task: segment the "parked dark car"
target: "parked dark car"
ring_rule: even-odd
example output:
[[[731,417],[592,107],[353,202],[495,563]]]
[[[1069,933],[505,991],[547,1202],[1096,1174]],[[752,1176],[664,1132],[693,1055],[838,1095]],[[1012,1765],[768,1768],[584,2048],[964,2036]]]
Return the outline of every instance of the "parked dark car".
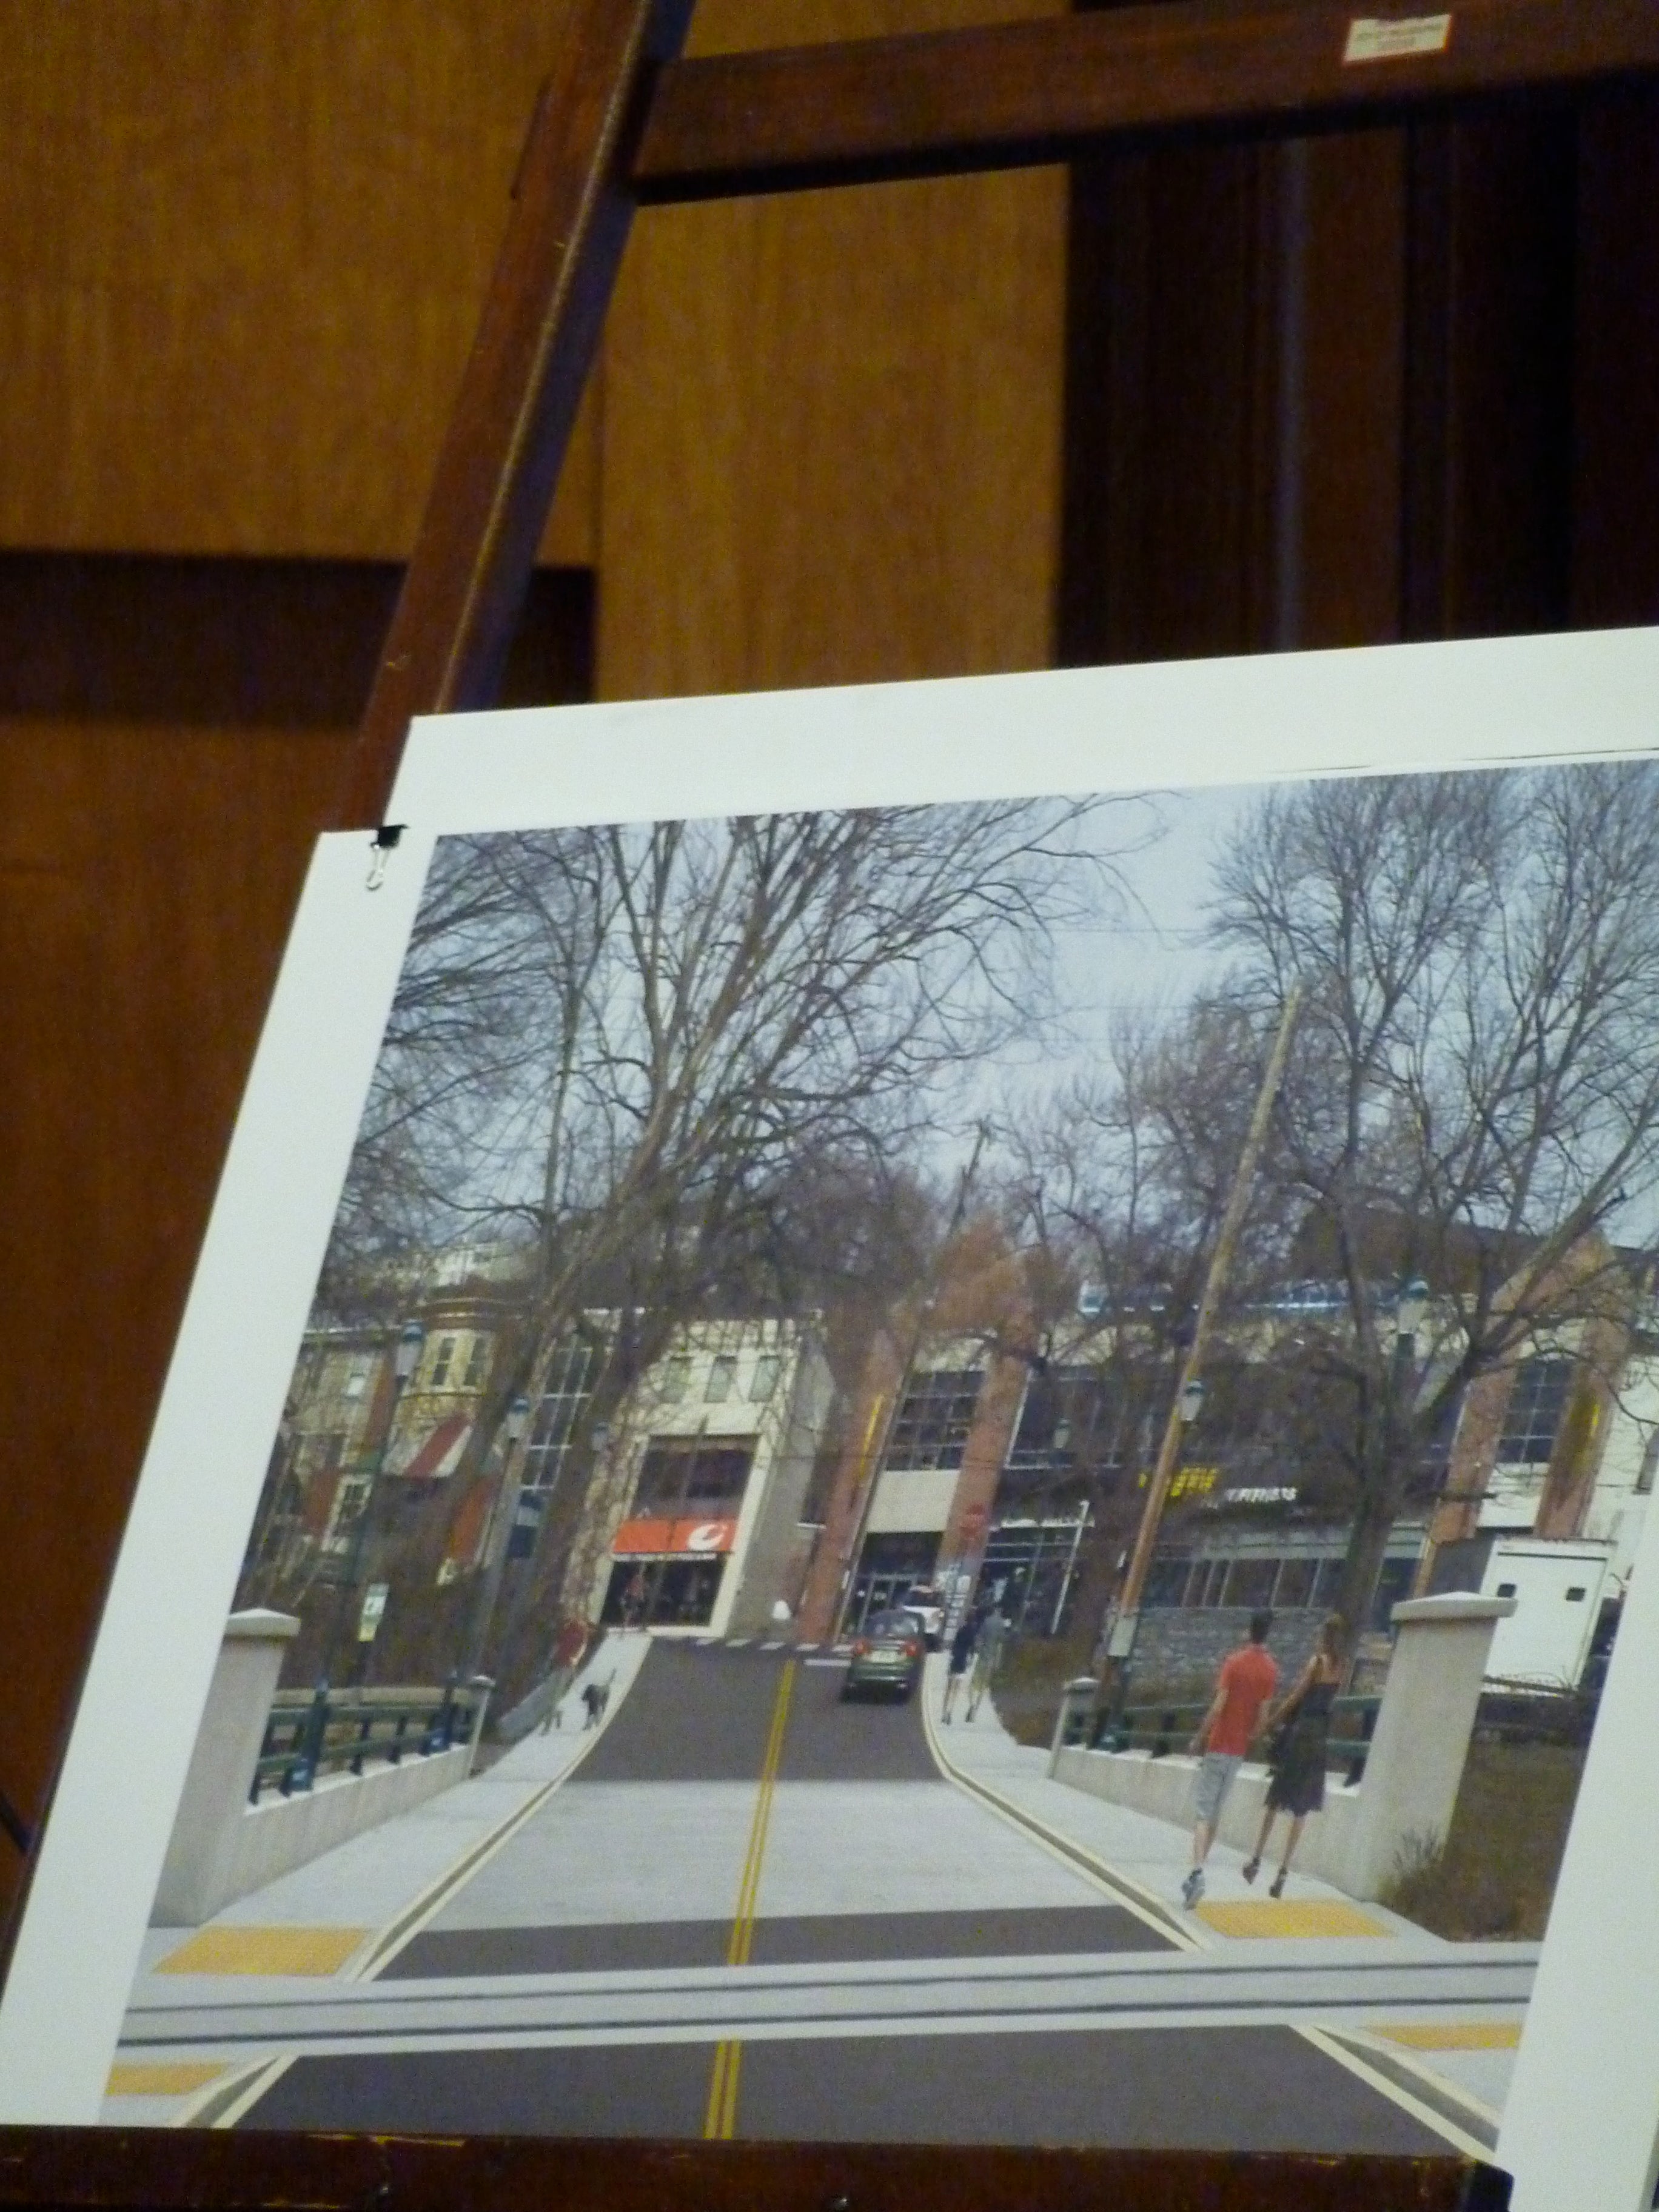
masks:
[[[921,1679],[925,1640],[920,1619],[910,1612],[894,1609],[871,1616],[854,1641],[848,1671],[841,1693],[845,1700],[878,1691],[906,1701]]]

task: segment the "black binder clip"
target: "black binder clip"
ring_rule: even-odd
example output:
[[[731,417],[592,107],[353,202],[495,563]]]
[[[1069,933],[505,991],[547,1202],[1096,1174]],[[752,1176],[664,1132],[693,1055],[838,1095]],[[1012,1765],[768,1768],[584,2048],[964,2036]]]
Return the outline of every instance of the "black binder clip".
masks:
[[[384,882],[390,853],[400,843],[404,824],[382,824],[375,830],[371,843],[372,860],[366,888],[370,891],[379,890]]]

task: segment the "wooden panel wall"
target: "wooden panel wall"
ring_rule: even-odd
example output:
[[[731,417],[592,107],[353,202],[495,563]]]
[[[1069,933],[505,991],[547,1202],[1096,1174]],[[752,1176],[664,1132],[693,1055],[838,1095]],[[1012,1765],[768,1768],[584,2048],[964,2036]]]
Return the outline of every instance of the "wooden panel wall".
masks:
[[[1051,654],[1058,532],[1065,177],[1052,170],[646,211],[636,222],[610,322],[604,422],[599,665],[601,693],[619,697],[955,674],[1046,665]],[[702,0],[693,22],[694,51],[781,44],[1054,12],[1054,0]]]
[[[393,558],[407,553],[504,217],[506,196],[537,88],[556,45],[567,0],[415,0],[391,9],[374,0],[0,0],[0,129],[8,154],[0,219],[0,358],[7,366],[0,544]],[[566,491],[549,557],[577,563],[592,557],[594,487],[591,434],[584,465]]]
[[[1077,662],[1498,634],[1659,614],[1659,302],[1653,94],[1647,93],[1261,149],[1179,149],[1095,161],[1079,167],[1073,196],[1060,651]]]

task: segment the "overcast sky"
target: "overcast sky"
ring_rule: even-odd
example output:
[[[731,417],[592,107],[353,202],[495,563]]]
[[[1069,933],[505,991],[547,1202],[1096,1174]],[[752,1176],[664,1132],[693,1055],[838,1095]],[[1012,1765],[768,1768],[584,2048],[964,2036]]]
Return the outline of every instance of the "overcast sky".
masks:
[[[1116,862],[1136,902],[1121,918],[1109,917],[1097,928],[1068,930],[1057,941],[1059,995],[1070,1006],[1075,1042],[1065,1054],[1022,1053],[1012,1065],[1018,1085],[1042,1089],[1105,1061],[1112,1021],[1126,1011],[1176,1008],[1192,994],[1217,964],[1215,952],[1203,942],[1204,907],[1211,894],[1211,867],[1217,847],[1260,793],[1260,787],[1243,787],[1158,795],[1156,805],[1165,828],[1156,842]],[[988,1069],[969,1114],[1000,1105],[1012,1071],[1006,1065]],[[1099,818],[1100,847],[1110,852],[1125,834],[1126,815],[1109,809]],[[953,1163],[959,1156],[960,1142],[952,1137],[944,1149]]]

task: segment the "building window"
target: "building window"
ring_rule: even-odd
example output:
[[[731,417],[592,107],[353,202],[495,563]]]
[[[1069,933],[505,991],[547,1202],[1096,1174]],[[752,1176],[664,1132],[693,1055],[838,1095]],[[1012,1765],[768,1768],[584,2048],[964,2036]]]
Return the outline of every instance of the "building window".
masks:
[[[1234,1607],[1257,1609],[1270,1605],[1279,1563],[1276,1559],[1241,1558],[1233,1561],[1226,1583],[1225,1604]]]
[[[647,1448],[631,1509],[635,1517],[657,1519],[733,1517],[739,1508],[748,1479],[751,1455],[747,1446],[714,1445],[705,1441],[656,1438]]]
[[[1442,1406],[1433,1423],[1419,1442],[1413,1472],[1418,1481],[1436,1492],[1444,1488],[1463,1404],[1463,1393],[1460,1389]]]
[[[434,1389],[442,1389],[448,1382],[455,1351],[456,1340],[453,1335],[440,1339],[431,1372],[429,1387]]]
[[[1649,1494],[1654,1490],[1656,1473],[1659,1468],[1659,1424],[1656,1425],[1648,1437],[1633,1487],[1638,1494]]]
[[[1344,1563],[1339,1557],[1321,1561],[1315,1586],[1313,1602],[1319,1610],[1328,1612],[1335,1608],[1343,1578]]]
[[[1415,1577],[1417,1562],[1410,1559],[1385,1559],[1381,1568],[1370,1612],[1370,1626],[1373,1632],[1386,1632],[1392,1627],[1391,1615],[1394,1606],[1408,1599]]]
[[[597,1349],[587,1342],[575,1341],[562,1347],[553,1355],[531,1426],[526,1453],[523,1480],[526,1487],[539,1491],[552,1490],[562,1474],[578,1419],[592,1390],[599,1360]]]
[[[483,1335],[475,1335],[472,1340],[462,1379],[462,1388],[473,1390],[482,1386],[488,1368],[489,1350],[489,1339]]]
[[[1163,1560],[1154,1560],[1148,1571],[1144,1588],[1142,1603],[1146,1607],[1176,1607],[1181,1604],[1188,1577],[1189,1562],[1182,1558]]]
[[[705,1400],[709,1402],[723,1402],[731,1396],[736,1376],[737,1360],[734,1355],[719,1355],[712,1361],[705,1392]]]
[[[687,1396],[690,1388],[691,1363],[688,1355],[674,1355],[663,1363],[659,1370],[661,1397],[665,1402],[674,1403],[681,1401]]]
[[[763,1403],[769,1401],[775,1390],[781,1370],[781,1360],[777,1355],[767,1354],[757,1359],[749,1394],[750,1402]]]
[[[1274,1607],[1285,1610],[1307,1608],[1311,1603],[1318,1563],[1311,1558],[1291,1558],[1283,1560],[1272,1600]]]
[[[1036,1472],[1073,1467],[1106,1473],[1121,1468],[1131,1438],[1121,1378],[1094,1365],[1074,1364],[1050,1368],[1047,1373],[1033,1376],[1023,1404],[1018,1426],[1009,1452],[1007,1465],[1012,1473]]]
[[[958,1469],[962,1465],[966,1442],[972,1425],[981,1379],[978,1370],[934,1370],[914,1379],[898,1408],[884,1464],[896,1469]]]
[[[342,1395],[348,1400],[357,1400],[362,1396],[366,1389],[368,1372],[368,1363],[367,1359],[353,1360],[342,1388]]]
[[[1205,1563],[1206,1571],[1201,1582],[1195,1577],[1198,1595],[1193,1601],[1205,1607],[1215,1607],[1220,1606],[1230,1564],[1225,1559]]]
[[[1569,1392],[1573,1362],[1562,1357],[1537,1357],[1523,1361],[1516,1374],[1497,1454],[1498,1464],[1547,1466],[1552,1455]]]
[[[340,1469],[344,1458],[347,1439],[345,1431],[316,1432],[303,1441],[300,1462],[307,1474],[336,1473]]]
[[[337,1553],[345,1550],[359,1518],[368,1504],[372,1486],[369,1476],[351,1476],[342,1480],[337,1489],[324,1545],[325,1550]]]

